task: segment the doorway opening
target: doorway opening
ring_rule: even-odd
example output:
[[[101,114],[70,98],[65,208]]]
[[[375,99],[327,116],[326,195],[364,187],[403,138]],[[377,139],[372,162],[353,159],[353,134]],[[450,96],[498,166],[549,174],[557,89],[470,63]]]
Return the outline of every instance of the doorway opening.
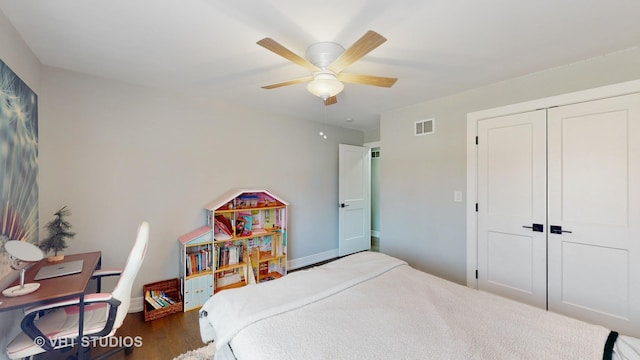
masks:
[[[370,148],[371,154],[371,187],[370,185],[371,193],[371,208],[370,212],[371,216],[371,251],[380,252],[380,170],[380,165],[381,149],[380,142],[374,142],[372,143],[365,143],[364,146]]]

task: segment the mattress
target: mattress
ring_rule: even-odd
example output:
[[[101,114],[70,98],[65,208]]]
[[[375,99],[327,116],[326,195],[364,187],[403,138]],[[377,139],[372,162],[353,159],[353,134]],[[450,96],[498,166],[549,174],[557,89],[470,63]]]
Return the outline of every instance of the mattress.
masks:
[[[216,359],[387,359],[391,358],[414,359],[602,359],[609,338],[609,353],[613,359],[640,359],[640,341],[623,335],[611,340],[611,330],[454,283],[414,269],[405,262],[380,253],[361,252],[312,269],[292,273],[279,280],[221,292],[213,296],[200,310],[200,331],[203,342],[216,341]]]

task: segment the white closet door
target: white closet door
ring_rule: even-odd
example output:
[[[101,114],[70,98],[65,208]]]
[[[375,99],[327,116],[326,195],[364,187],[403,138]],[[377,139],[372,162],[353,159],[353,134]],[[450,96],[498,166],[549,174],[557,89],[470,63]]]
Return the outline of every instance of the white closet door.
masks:
[[[478,121],[478,288],[546,309],[546,110],[531,112]]]
[[[549,310],[603,325],[636,337],[640,336],[640,95],[636,94],[549,109],[548,132],[548,182],[549,226],[562,227],[555,231],[551,227],[548,237],[549,285]]]

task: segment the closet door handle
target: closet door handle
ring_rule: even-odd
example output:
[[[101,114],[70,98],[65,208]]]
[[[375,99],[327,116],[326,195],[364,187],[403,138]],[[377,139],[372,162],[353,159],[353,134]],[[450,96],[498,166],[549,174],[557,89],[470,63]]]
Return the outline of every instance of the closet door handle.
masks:
[[[343,203],[341,203],[340,206],[340,208],[348,207],[350,205]]]
[[[562,230],[562,226],[552,225],[550,227],[550,232],[554,234],[571,233],[572,233],[572,231],[564,230]]]
[[[543,224],[537,224],[535,223],[531,225],[533,226],[523,226],[523,228],[526,228],[531,229],[535,232],[544,232],[544,228]]]

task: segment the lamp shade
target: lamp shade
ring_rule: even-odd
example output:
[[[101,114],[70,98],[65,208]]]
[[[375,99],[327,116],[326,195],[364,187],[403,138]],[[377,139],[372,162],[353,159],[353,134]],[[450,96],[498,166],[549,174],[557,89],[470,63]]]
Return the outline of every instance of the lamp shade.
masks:
[[[334,74],[330,72],[319,72],[314,74],[314,79],[307,84],[307,90],[314,95],[320,97],[324,99],[334,96],[340,93],[344,88],[344,84],[338,80]]]
[[[35,262],[41,260],[43,257],[41,250],[36,246],[30,243],[23,241],[11,240],[6,242],[4,246],[7,252],[13,257],[24,262]]]

